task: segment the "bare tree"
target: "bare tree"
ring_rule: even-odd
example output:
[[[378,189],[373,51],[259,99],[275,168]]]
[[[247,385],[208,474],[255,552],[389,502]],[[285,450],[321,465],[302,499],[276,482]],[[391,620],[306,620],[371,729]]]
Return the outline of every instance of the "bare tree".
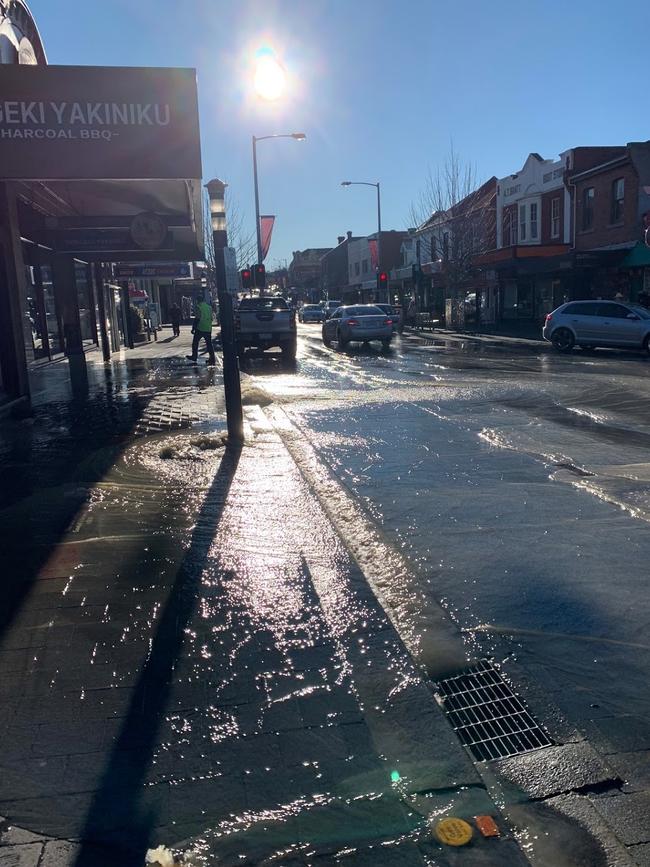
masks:
[[[429,168],[421,195],[411,206],[410,215],[411,223],[417,226],[416,236],[420,249],[420,262],[438,262],[446,297],[455,297],[473,274],[473,258],[494,244],[496,178],[492,178],[483,184],[479,184],[475,166],[464,162],[452,146],[444,163],[433,172]]]
[[[257,260],[257,248],[256,231],[246,231],[244,217],[237,203],[226,189],[225,202],[226,221],[228,234],[228,244],[235,250],[238,271]],[[205,260],[209,285],[216,288],[214,251],[209,198],[206,191],[204,197],[204,226]]]

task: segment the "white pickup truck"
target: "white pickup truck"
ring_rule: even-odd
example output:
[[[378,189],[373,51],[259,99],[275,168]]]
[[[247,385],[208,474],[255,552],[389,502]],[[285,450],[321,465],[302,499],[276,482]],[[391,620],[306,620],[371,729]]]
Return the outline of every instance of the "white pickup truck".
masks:
[[[295,312],[284,298],[272,296],[257,297],[243,298],[235,312],[235,337],[237,354],[242,358],[247,348],[255,348],[263,351],[275,347],[280,348],[284,357],[292,360],[296,358],[297,336]]]

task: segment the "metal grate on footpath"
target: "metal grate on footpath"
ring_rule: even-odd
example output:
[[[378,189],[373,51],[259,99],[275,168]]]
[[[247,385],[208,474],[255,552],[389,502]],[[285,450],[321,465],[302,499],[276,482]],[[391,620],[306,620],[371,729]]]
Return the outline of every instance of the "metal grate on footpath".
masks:
[[[438,682],[436,695],[461,741],[478,761],[490,761],[528,752],[552,745],[553,741],[541,725],[535,720],[526,707],[491,662],[485,660],[458,674]]]

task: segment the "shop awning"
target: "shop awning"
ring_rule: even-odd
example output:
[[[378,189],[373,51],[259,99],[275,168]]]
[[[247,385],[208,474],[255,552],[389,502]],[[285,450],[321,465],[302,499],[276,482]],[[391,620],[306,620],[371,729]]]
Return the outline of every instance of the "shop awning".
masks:
[[[628,253],[619,266],[621,268],[625,268],[650,267],[650,248],[639,242]]]

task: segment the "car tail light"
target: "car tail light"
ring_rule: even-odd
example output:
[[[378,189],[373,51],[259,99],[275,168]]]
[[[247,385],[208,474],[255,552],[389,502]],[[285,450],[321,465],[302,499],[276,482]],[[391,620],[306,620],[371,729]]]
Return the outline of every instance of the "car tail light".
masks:
[[[549,312],[546,316],[545,321],[547,323],[551,322],[552,318],[552,314],[550,313]]]
[[[392,319],[387,318],[384,322],[385,325],[392,325],[393,323]]]
[[[347,324],[352,327],[357,326],[359,325],[358,321],[354,319],[349,319],[348,321],[347,319]]]

